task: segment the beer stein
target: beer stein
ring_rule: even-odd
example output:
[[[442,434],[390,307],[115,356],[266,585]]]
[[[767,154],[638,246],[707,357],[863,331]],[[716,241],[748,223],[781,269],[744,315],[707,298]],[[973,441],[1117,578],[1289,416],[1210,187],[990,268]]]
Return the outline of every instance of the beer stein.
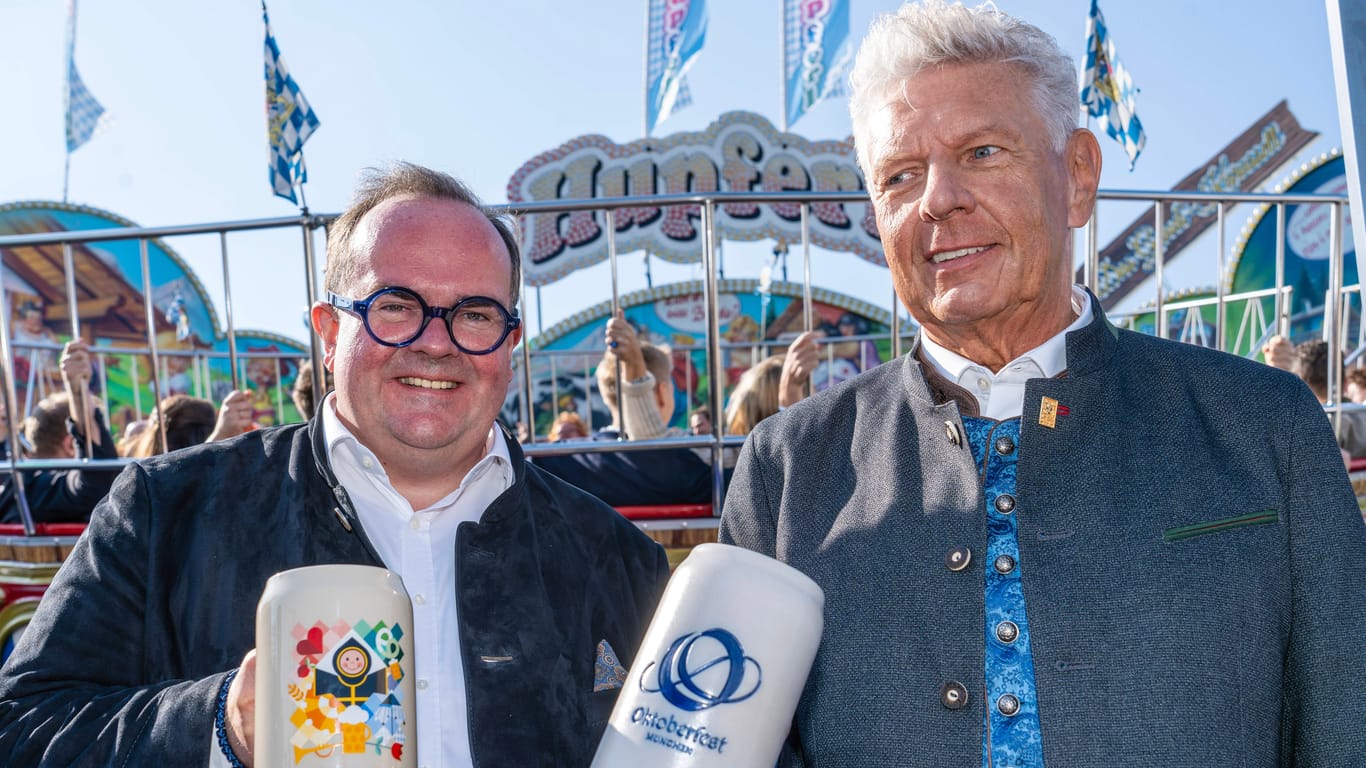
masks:
[[[710,543],[697,546],[672,576],[627,676],[592,764],[594,768],[644,768],[683,767],[772,768],[777,760],[822,636],[824,591],[806,575],[778,561],[739,547]]]
[[[268,580],[258,606],[256,632],[255,765],[259,768],[411,768],[416,765],[415,710],[413,678],[412,607],[399,576],[384,569],[370,566],[337,564],[305,567],[277,573]]]

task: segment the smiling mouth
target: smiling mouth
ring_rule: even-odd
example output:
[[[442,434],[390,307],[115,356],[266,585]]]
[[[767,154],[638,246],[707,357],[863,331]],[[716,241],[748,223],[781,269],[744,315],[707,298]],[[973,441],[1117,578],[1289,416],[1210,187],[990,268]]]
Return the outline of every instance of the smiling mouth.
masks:
[[[399,381],[407,385],[436,390],[449,390],[457,387],[456,382],[446,381],[437,381],[415,377],[401,377]]]
[[[986,245],[977,247],[971,247],[938,253],[931,258],[931,262],[935,264],[939,264],[954,260],[965,256],[981,252],[987,249]]]

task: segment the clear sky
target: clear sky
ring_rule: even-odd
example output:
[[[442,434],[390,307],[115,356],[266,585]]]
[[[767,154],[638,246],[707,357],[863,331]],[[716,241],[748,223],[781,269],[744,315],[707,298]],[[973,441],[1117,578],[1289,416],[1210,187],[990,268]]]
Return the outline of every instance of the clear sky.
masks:
[[[311,177],[305,191],[312,212],[338,212],[345,206],[359,169],[403,158],[462,176],[487,202],[505,202],[507,180],[525,161],[576,136],[598,132],[621,144],[641,137],[645,0],[509,0],[502,2],[459,0],[275,0],[270,7],[272,26],[288,66],[322,121],[304,149]],[[267,183],[260,3],[157,0],[81,0],[76,59],[87,87],[114,117],[114,123],[71,157],[70,202],[102,208],[147,226],[285,216],[297,211],[288,201],[272,196]],[[1147,146],[1131,173],[1119,144],[1102,136],[1105,158],[1102,189],[1167,190],[1284,97],[1303,125],[1322,134],[1296,161],[1302,163],[1340,143],[1323,0],[1103,0],[1102,7],[1120,58],[1141,90],[1137,111],[1148,132]],[[61,199],[64,155],[63,111],[66,5],[62,0],[0,0],[0,61],[10,105],[0,127],[0,202]],[[707,44],[689,75],[694,104],[661,124],[655,135],[700,130],[728,110],[751,110],[779,122],[779,0],[711,0]],[[306,339],[298,233],[230,238],[236,325]],[[1089,0],[1000,0],[996,5],[1042,27],[1078,60],[1083,55]],[[885,305],[892,300],[885,271],[846,254],[820,253],[814,270],[817,283]],[[543,289],[544,326],[608,296],[605,269],[592,269]],[[221,269],[216,238],[173,239],[169,244],[193,265],[221,308]],[[792,129],[811,140],[842,139],[850,133],[843,100],[819,105]],[[727,277],[757,276],[767,248],[727,247]],[[860,38],[875,14],[895,9],[895,0],[852,0],[852,29]],[[621,261],[625,288],[644,287],[639,255]],[[696,276],[696,268],[668,267],[655,262],[655,284]],[[1118,232],[1138,211],[1102,209],[1102,221]],[[1172,277],[1173,287],[1214,283],[1213,271]],[[1230,244],[1250,212],[1235,210],[1230,216]],[[523,305],[532,331],[539,325],[534,297]]]

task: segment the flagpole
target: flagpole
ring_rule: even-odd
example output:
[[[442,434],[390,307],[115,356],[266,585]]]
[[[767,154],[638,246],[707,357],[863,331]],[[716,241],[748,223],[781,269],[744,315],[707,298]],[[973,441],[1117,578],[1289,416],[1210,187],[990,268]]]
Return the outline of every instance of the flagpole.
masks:
[[[651,23],[652,9],[654,0],[647,0],[646,6],[645,21],[643,76],[643,96],[642,100],[643,112],[643,129],[642,136],[648,138],[650,133],[649,116],[649,93],[650,75],[649,68]]]
[[[71,78],[74,61],[74,50],[76,31],[76,0],[69,0],[68,8],[69,10],[66,73],[64,92],[65,120],[64,124],[65,128],[63,137],[65,152],[63,182],[63,204],[67,204],[69,197],[69,177],[71,150],[70,145],[71,115]]]
[[[789,74],[787,69],[786,52],[786,26],[787,22],[786,15],[787,0],[779,0],[780,10],[780,41],[779,50],[781,78],[780,83],[780,123],[782,132],[786,133],[789,127],[787,122],[788,110],[787,100],[788,96],[788,80]]]
[[[302,177],[296,185],[299,193],[301,214],[305,216],[309,213],[304,190],[305,183]],[[299,165],[301,172],[301,176],[306,176],[306,163],[304,158],[302,146],[300,146],[299,153],[300,160]]]

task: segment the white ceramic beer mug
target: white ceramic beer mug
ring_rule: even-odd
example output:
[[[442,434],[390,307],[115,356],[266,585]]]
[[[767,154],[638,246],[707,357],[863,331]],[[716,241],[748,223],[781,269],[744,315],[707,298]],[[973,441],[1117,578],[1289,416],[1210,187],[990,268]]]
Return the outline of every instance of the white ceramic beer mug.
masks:
[[[822,635],[824,594],[816,583],[792,567],[742,548],[717,543],[697,545],[671,578],[626,679],[593,762],[593,768],[642,768],[722,766],[729,768],[772,768],[778,758]]]
[[[259,768],[409,768],[416,765],[411,604],[399,576],[382,568],[358,565],[318,565],[281,572],[268,579],[257,610],[256,649],[255,765]]]

